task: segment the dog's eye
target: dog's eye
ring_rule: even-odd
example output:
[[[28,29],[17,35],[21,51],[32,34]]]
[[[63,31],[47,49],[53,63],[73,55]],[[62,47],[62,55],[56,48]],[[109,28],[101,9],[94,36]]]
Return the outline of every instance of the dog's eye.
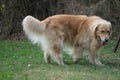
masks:
[[[110,31],[107,31],[107,33],[110,33]]]
[[[106,31],[101,31],[101,33],[104,33]]]
[[[110,35],[111,32],[109,31],[106,32]]]

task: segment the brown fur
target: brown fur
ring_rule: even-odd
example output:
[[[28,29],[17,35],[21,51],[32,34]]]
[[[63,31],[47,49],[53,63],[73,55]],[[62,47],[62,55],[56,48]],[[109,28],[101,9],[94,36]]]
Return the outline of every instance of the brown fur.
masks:
[[[51,57],[54,57],[54,60],[60,65],[64,65],[62,58],[62,53],[63,45],[67,45],[66,46],[71,48],[71,52],[70,53],[73,58],[74,63],[75,62],[79,61],[79,59],[81,59],[83,55],[83,53],[86,49],[89,53],[90,61],[92,64],[101,65],[103,64],[99,61],[99,59],[98,50],[106,43],[109,38],[109,36],[111,32],[111,26],[110,22],[107,21],[96,16],[90,16],[90,17],[83,15],[57,15],[49,17],[42,21],[36,20],[38,19],[31,17],[33,16],[27,16],[23,21],[23,28],[28,37],[35,43],[43,44],[42,45],[44,53],[45,62],[50,63]],[[39,39],[41,39],[42,37],[43,41]],[[36,35],[36,39],[35,37]]]

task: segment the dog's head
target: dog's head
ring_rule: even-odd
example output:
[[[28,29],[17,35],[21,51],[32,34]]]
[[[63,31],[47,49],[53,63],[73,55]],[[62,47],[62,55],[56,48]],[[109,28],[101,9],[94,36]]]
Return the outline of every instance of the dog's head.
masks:
[[[95,36],[98,41],[100,44],[101,45],[103,46],[104,45],[108,42],[112,31],[110,30],[112,30],[111,23],[104,20],[100,22],[99,22],[95,29]]]

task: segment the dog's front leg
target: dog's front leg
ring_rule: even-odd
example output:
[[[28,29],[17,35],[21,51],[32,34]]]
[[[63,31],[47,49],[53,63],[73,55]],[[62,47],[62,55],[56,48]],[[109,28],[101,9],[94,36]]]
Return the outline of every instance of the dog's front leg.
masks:
[[[79,47],[74,47],[72,51],[72,54],[73,62],[76,63],[81,59],[82,59],[83,55],[83,48]]]
[[[104,63],[103,65],[99,59],[99,56],[98,51],[94,50],[90,50],[89,59],[90,63],[100,66],[104,66]]]

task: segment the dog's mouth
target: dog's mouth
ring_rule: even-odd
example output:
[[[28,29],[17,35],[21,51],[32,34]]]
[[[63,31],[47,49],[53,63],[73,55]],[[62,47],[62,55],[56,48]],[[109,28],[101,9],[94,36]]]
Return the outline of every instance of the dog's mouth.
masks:
[[[108,41],[104,40],[106,41],[101,40],[100,36],[99,38],[98,36],[98,41],[102,47],[103,46],[106,45]]]
[[[100,42],[100,43],[102,46],[106,45],[107,42],[103,41]]]

